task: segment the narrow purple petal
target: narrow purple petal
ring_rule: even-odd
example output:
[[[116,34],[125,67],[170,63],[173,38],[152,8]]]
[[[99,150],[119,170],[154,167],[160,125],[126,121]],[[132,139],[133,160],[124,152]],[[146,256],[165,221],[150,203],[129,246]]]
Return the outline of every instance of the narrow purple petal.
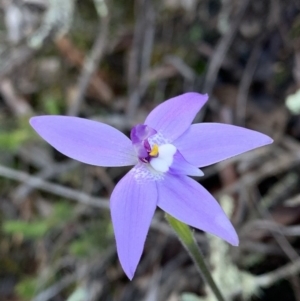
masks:
[[[224,212],[216,200],[198,183],[192,179],[186,176],[166,175],[164,181],[157,181],[159,198],[158,199],[158,206],[163,210],[183,222],[189,225],[217,236],[218,236],[236,247],[239,243],[238,237],[234,228]]]
[[[158,132],[157,131],[146,125],[142,124],[138,124],[134,126],[131,131],[130,136],[131,139],[133,144],[140,143],[145,140],[154,135]]]
[[[114,229],[119,259],[124,270],[129,279],[133,278],[137,266],[142,254],[147,233],[149,229],[151,221],[155,211],[157,203],[157,190],[155,182],[147,179],[142,180],[138,178],[138,167],[136,167],[126,174],[117,185],[112,194],[110,203],[112,220]]]
[[[151,127],[164,135],[171,142],[177,138],[186,131],[191,124],[193,120],[198,112],[208,99],[208,95],[203,95],[196,93],[185,93],[185,94],[172,98],[164,102],[155,108],[148,116],[145,121],[145,124]]]
[[[76,117],[60,116],[38,116],[30,119],[30,124],[40,136],[60,152],[69,157],[88,164],[100,166],[122,166],[133,165],[137,162],[137,158],[130,140],[123,133],[108,125],[98,122]]]
[[[132,128],[130,135],[131,140],[136,153],[138,158],[142,161],[145,162],[149,162],[149,154],[151,150],[151,147],[148,138],[156,134],[158,132],[157,131],[146,125],[142,124],[138,124]]]
[[[243,153],[256,148],[272,143],[273,141],[270,137],[255,131],[227,124],[209,123],[193,124],[184,134],[175,141],[173,143],[178,149],[187,161],[196,166],[201,167],[210,165],[215,163]]]
[[[177,151],[174,156],[173,158],[173,162],[169,170],[170,173],[174,174],[178,174],[194,176],[202,176],[204,175],[202,171],[197,167],[187,162],[184,157],[183,157],[179,151]]]

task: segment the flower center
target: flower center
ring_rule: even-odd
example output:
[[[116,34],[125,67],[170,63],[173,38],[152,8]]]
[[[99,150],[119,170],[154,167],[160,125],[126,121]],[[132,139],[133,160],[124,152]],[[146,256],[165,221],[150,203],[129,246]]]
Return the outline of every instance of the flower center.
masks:
[[[156,144],[153,145],[152,150],[148,141],[147,141],[144,143],[145,149],[147,153],[146,158],[145,156],[141,157],[139,157],[140,160],[145,163],[149,163],[152,158],[154,158],[158,157],[158,145]],[[145,154],[142,151],[143,155]]]
[[[156,144],[154,144],[150,153],[149,152],[150,157],[157,157],[158,155],[158,145]]]
[[[160,140],[156,144],[155,138],[158,134],[156,130],[153,129],[146,125],[139,124],[132,129],[130,134],[133,145],[136,151],[138,157],[141,162],[145,163],[149,163],[152,168],[156,171],[160,172],[164,172],[168,171],[173,162],[173,157],[177,150],[175,146],[164,141],[160,136]]]

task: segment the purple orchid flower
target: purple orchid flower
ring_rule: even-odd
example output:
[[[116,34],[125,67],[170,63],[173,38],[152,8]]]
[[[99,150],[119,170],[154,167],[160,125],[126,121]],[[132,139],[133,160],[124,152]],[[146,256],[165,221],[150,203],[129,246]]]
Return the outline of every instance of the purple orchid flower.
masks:
[[[112,193],[110,203],[112,220],[115,234],[118,255],[122,266],[128,277],[132,279],[141,256],[151,221],[157,206],[174,217],[191,226],[215,235],[235,246],[239,244],[238,236],[231,223],[218,203],[200,184],[187,176],[199,176],[204,175],[199,167],[204,167],[250,150],[259,147],[272,143],[272,139],[265,135],[255,131],[227,124],[209,123],[191,124],[195,116],[207,100],[209,96],[196,93],[187,93],[166,101],[155,108],[147,117],[144,124],[138,124],[131,131],[131,141],[122,133],[109,125],[77,117],[57,116],[40,116],[31,118],[30,123],[39,135],[59,151],[70,158],[89,164],[99,166],[134,166],[119,182]]]

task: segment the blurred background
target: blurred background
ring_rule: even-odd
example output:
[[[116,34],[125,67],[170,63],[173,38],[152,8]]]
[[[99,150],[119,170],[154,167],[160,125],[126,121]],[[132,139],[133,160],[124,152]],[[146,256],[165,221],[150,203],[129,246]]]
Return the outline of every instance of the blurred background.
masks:
[[[210,301],[215,300],[199,276],[189,257],[164,220],[163,212],[157,211],[148,236],[142,259],[132,282],[127,279],[118,262],[109,210],[109,195],[118,181],[129,168],[103,168],[84,165],[69,159],[57,152],[36,135],[27,122],[31,116],[46,114],[74,115],[105,122],[128,134],[134,124],[141,123],[152,108],[167,99],[188,91],[210,94],[208,105],[196,116],[196,121],[231,123],[257,130],[273,137],[274,144],[204,169],[205,176],[198,181],[220,201],[240,235],[240,247],[233,249],[219,239],[196,232],[196,238],[210,265],[215,278],[229,300],[300,301],[300,131],[300,0],[125,0],[0,0],[0,301],[13,301],[87,301]]]

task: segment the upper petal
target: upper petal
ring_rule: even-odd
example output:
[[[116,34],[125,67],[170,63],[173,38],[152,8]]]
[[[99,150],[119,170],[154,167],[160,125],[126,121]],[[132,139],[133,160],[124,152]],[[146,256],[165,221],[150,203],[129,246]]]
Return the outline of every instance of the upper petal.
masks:
[[[177,138],[188,129],[193,120],[200,109],[204,105],[208,98],[208,95],[203,95],[196,93],[185,93],[185,94],[172,98],[164,102],[151,111],[145,121],[145,124],[153,128],[157,131],[161,132],[171,142]]]
[[[179,220],[194,227],[215,235],[225,240],[236,247],[239,242],[236,232],[231,223],[217,201],[213,198],[211,194],[204,189],[201,185],[192,179],[186,176],[183,176],[166,174],[164,181],[158,181],[157,183],[159,199],[157,205],[162,209]]]
[[[124,176],[117,185],[112,194],[110,204],[112,220],[115,234],[117,248],[119,259],[124,270],[129,279],[132,279],[144,248],[145,239],[150,226],[151,221],[155,211],[157,203],[157,189],[155,181],[150,179],[137,177],[137,172],[136,167]]]
[[[89,164],[101,166],[122,166],[133,165],[138,161],[131,142],[123,133],[108,125],[98,122],[82,118],[65,116],[38,116],[30,119],[30,123],[37,133],[50,144],[59,151],[65,155],[76,160]]]
[[[210,123],[202,123],[191,125],[190,128],[184,134],[175,141],[173,143],[188,162],[199,167],[207,166],[253,149],[272,143],[274,141],[269,137],[261,133],[240,127],[226,124]]]

